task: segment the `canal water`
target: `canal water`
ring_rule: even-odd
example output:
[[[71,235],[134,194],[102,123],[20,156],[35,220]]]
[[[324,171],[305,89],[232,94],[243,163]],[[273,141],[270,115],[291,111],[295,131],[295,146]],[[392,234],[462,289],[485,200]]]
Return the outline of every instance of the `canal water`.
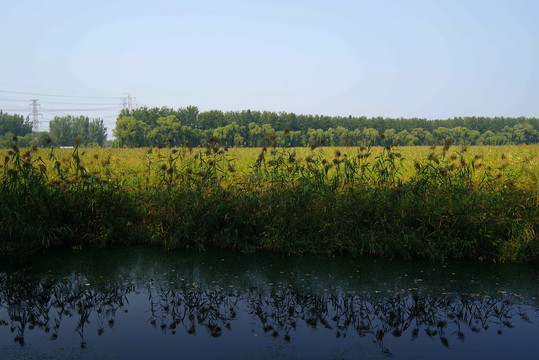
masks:
[[[5,359],[299,359],[456,359],[534,358],[538,350],[539,328],[539,268],[537,264],[500,264],[472,261],[449,262],[407,261],[364,257],[360,258],[312,256],[292,257],[266,253],[244,254],[226,250],[164,252],[157,248],[139,247],[119,247],[106,249],[56,250],[17,259],[2,259],[0,266],[0,358]]]

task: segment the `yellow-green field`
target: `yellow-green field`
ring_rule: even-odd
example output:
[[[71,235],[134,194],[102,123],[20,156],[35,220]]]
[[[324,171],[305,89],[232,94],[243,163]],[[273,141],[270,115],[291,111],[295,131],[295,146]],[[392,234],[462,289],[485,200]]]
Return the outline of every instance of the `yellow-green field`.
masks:
[[[163,165],[167,165],[170,156],[181,155],[176,161],[176,167],[193,161],[207,149],[194,148],[190,150],[186,148],[139,148],[123,149],[92,148],[78,150],[81,163],[90,173],[99,174],[107,168],[113,178],[135,184],[147,178],[148,173],[153,171],[158,172]],[[475,166],[474,179],[482,179],[486,173],[500,174],[513,179],[513,184],[519,187],[536,188],[539,174],[539,144],[534,145],[450,147],[445,153],[446,159],[459,163],[462,157],[467,163],[473,161]],[[345,148],[329,147],[318,147],[313,150],[309,148],[276,149],[277,153],[296,154],[295,158],[301,163],[309,156],[333,163],[333,159],[357,158],[358,154],[370,154],[363,162],[371,165],[385,148],[375,147],[369,149],[352,147]],[[400,153],[398,160],[399,174],[403,181],[410,180],[416,173],[415,164],[423,164],[428,160],[429,154],[433,154],[440,160],[443,153],[443,147],[417,146],[415,147],[394,147],[391,152]],[[253,166],[263,150],[262,148],[219,148],[226,162],[231,165],[235,172],[229,175],[238,179],[252,174]],[[73,149],[54,149],[55,158],[66,168],[72,161]],[[48,149],[39,149],[33,158],[40,157],[53,175],[54,162],[50,157]],[[273,148],[269,147],[264,153],[266,162],[271,161]],[[0,150],[0,157],[5,158],[10,150]],[[22,153],[30,149],[24,149]],[[0,168],[5,164],[0,164]]]

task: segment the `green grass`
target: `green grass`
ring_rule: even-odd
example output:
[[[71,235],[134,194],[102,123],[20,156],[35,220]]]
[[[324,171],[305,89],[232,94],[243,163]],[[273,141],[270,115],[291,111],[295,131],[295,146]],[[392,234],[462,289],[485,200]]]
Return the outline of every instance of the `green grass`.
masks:
[[[206,249],[211,247],[232,248],[243,251],[266,250],[292,254],[309,253],[369,255],[409,258],[421,257],[436,260],[448,258],[473,258],[510,262],[535,261],[538,257],[539,189],[537,182],[537,147],[489,148],[452,148],[449,141],[443,148],[333,148],[299,149],[272,147],[254,150],[221,148],[215,138],[205,148],[106,150],[90,150],[18,149],[15,142],[5,156],[0,179],[0,251],[4,254],[17,254],[54,246],[107,245],[117,243],[144,243],[161,246],[168,250],[186,248]]]

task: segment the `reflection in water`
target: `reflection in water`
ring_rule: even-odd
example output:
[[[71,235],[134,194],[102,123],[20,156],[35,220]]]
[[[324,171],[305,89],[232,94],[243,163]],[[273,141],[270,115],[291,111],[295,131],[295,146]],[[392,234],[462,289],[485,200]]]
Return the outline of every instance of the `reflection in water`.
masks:
[[[255,333],[266,334],[269,339],[281,339],[286,343],[295,343],[295,337],[309,331],[325,332],[336,339],[357,338],[368,338],[379,345],[381,351],[387,355],[391,354],[386,339],[406,337],[412,341],[422,338],[436,339],[440,347],[450,348],[454,342],[464,343],[466,339],[493,327],[498,336],[520,324],[532,323],[537,319],[536,284],[531,285],[532,295],[516,294],[510,297],[504,295],[502,290],[491,293],[434,292],[418,285],[424,279],[375,279],[376,285],[385,280],[385,286],[372,287],[360,286],[363,282],[338,281],[339,269],[324,277],[310,269],[302,272],[288,263],[271,270],[259,270],[265,266],[272,267],[273,263],[257,264],[247,262],[244,270],[227,270],[217,259],[213,266],[201,261],[157,265],[142,256],[126,266],[125,262],[115,271],[106,273],[101,266],[73,269],[64,277],[66,268],[54,271],[9,272],[0,272],[0,326],[9,328],[15,342],[25,346],[25,335],[28,330],[40,329],[51,341],[59,338],[59,331],[65,319],[70,319],[82,347],[86,347],[88,331],[106,336],[107,329],[113,329],[119,320],[116,315],[130,311],[130,301],[140,304],[144,312],[132,316],[145,318],[143,324],[137,331],[157,331],[173,335],[181,333],[193,336],[221,337],[224,332],[233,332],[236,324],[249,323]],[[291,268],[289,272],[279,270]]]

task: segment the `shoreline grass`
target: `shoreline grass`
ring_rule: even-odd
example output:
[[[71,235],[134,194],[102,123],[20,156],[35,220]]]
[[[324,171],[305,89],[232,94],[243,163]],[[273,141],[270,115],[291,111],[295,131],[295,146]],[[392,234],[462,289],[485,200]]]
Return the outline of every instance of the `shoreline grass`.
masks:
[[[366,254],[388,257],[443,259],[450,258],[475,258],[494,261],[525,262],[538,260],[539,188],[537,180],[537,146],[504,148],[501,155],[491,154],[489,148],[452,147],[449,140],[444,147],[399,148],[389,145],[382,148],[318,148],[304,149],[282,148],[270,143],[262,149],[244,151],[219,147],[218,139],[212,138],[206,148],[174,148],[121,150],[137,159],[127,162],[108,150],[18,149],[15,139],[0,168],[0,251],[3,255],[24,253],[54,246],[104,246],[116,243],[138,243],[162,246],[166,250],[193,248],[204,250],[212,247],[231,248],[242,251],[267,250],[292,254],[313,253],[362,255]]]

